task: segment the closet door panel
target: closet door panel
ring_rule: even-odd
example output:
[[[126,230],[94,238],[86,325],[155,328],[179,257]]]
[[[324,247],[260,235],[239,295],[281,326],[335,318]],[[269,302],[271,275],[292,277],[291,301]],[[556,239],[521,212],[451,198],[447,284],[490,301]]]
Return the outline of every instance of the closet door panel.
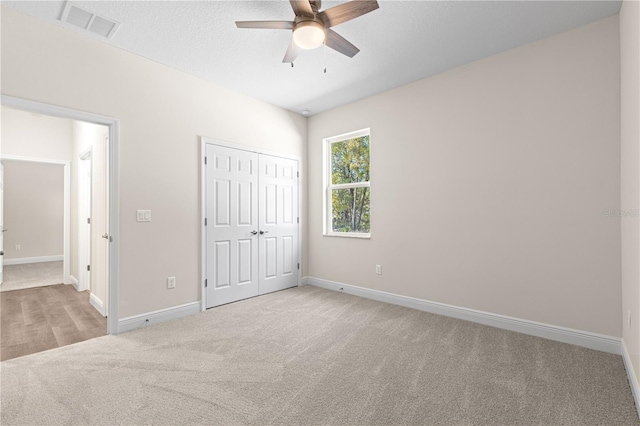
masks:
[[[205,209],[207,221],[205,232],[206,304],[208,308],[299,285],[299,266],[298,161],[210,144],[206,144],[205,187]]]
[[[258,263],[258,233],[251,233],[258,230],[258,155],[250,152],[207,144],[206,149],[205,196],[207,221],[205,250],[207,283],[206,292],[207,308],[216,306],[255,296],[259,294]]]
[[[268,155],[259,155],[259,222],[260,226],[259,257],[260,294],[269,293],[298,285],[298,176],[297,161]]]

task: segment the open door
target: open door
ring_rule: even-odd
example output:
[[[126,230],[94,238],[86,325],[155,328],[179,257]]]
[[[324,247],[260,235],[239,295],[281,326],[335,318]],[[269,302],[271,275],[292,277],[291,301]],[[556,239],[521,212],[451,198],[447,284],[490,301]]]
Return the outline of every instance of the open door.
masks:
[[[117,294],[117,281],[111,282],[110,270],[118,270],[118,249],[119,243],[118,214],[110,214],[109,209],[116,209],[115,205],[109,203],[110,199],[115,201],[119,198],[117,185],[110,185],[109,179],[117,180],[118,158],[119,120],[111,117],[102,116],[96,114],[10,96],[3,94],[0,100],[3,108],[13,109],[72,120],[77,124],[85,124],[93,128],[85,128],[93,149],[92,156],[102,155],[100,166],[102,170],[101,192],[103,199],[100,209],[103,213],[103,225],[100,231],[91,229],[91,244],[92,248],[95,234],[102,243],[100,247],[101,251],[96,257],[92,250],[88,263],[91,269],[91,276],[89,281],[93,281],[94,267],[102,270],[99,288],[91,288],[90,301],[108,320],[108,333],[117,334],[119,330],[118,317],[118,299],[111,296]],[[67,220],[69,232],[72,224],[76,229],[78,224]],[[91,181],[92,192],[97,185]],[[71,179],[65,176],[65,181],[71,183]],[[101,139],[100,143],[94,144],[93,141]],[[101,262],[95,263],[96,258],[101,258]],[[93,175],[101,173],[97,171]],[[106,234],[106,238],[101,237]]]
[[[92,149],[90,147],[79,155],[79,167],[78,171],[79,175],[78,194],[78,213],[77,215],[79,223],[78,236],[78,262],[79,268],[78,275],[78,290],[83,291],[90,290],[91,237],[91,155]]]
[[[108,312],[109,254],[110,237],[109,224],[109,209],[108,196],[109,192],[108,179],[108,137],[104,137],[101,142],[94,145],[91,154],[91,225],[90,302],[105,318]]]
[[[4,192],[4,166],[0,162],[0,286],[3,282],[3,258],[4,256],[3,249],[4,251],[3,238],[5,230],[3,224],[3,216],[4,208],[3,204]]]

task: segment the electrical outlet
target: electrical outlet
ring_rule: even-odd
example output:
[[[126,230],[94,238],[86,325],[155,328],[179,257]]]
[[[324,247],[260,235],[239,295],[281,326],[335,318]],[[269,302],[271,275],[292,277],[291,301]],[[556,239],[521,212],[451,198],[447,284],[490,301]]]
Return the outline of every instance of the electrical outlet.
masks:
[[[172,289],[176,287],[176,277],[168,277],[167,280],[167,287],[168,289]]]
[[[375,273],[379,275],[383,274],[382,273],[381,265],[376,265],[375,269]]]
[[[15,250],[18,251],[22,250],[21,249],[21,246],[18,244],[15,245]]]
[[[629,309],[627,313],[627,318],[628,328],[631,329],[631,312]]]

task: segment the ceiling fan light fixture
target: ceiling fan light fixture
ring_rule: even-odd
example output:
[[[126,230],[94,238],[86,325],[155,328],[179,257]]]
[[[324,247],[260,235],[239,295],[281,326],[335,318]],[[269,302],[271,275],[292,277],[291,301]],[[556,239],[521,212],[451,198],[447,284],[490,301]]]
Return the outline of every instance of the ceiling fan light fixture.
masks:
[[[321,23],[314,21],[304,21],[298,23],[295,27],[293,33],[293,39],[296,45],[303,49],[314,49],[322,45],[325,39],[325,34],[324,27]]]

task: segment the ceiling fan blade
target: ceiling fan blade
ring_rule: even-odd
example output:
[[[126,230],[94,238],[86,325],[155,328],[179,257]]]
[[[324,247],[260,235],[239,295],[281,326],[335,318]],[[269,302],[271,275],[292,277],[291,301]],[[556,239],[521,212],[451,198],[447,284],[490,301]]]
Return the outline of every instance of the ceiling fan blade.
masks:
[[[325,31],[326,36],[325,41],[326,46],[331,48],[351,58],[356,55],[360,50],[343,37],[334,31],[327,28]]]
[[[290,0],[290,3],[294,12],[296,16],[308,16],[313,17],[314,13],[308,0]]]
[[[363,15],[379,8],[377,1],[373,0],[372,1],[366,0],[355,0],[350,2],[328,9],[319,13],[318,16],[325,24],[327,28],[335,26]]]
[[[292,63],[296,58],[300,52],[301,48],[296,45],[292,39],[290,44],[284,57],[282,62],[285,63]]]
[[[293,22],[289,21],[236,21],[237,28],[263,29],[293,29]]]

